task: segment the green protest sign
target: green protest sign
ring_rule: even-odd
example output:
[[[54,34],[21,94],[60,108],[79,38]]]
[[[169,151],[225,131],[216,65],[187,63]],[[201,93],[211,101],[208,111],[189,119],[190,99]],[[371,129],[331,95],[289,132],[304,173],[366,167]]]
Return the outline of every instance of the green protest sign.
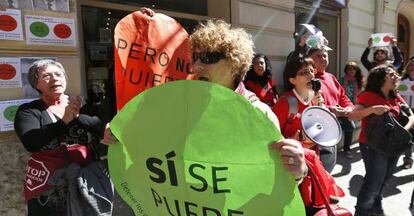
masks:
[[[282,136],[264,114],[250,104],[247,100],[228,89],[208,82],[192,81],[176,81],[149,89],[132,99],[115,117],[110,124],[112,132],[121,143],[111,145],[109,149],[109,166],[111,177],[119,194],[133,209],[136,215],[166,216],[173,215],[229,216],[248,215],[254,216],[305,215],[303,203],[293,176],[285,171],[277,151],[270,151],[268,145],[274,140],[280,140]]]

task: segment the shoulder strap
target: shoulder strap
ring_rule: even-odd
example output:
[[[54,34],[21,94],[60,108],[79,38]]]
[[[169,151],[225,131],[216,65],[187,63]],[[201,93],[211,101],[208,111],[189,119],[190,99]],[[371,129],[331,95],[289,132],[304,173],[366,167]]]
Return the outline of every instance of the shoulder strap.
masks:
[[[282,134],[284,134],[286,127],[287,124],[292,124],[296,117],[298,112],[298,103],[297,99],[294,96],[286,95],[282,97],[284,97],[288,101],[289,111],[286,121],[281,129],[282,129]]]
[[[297,99],[293,96],[288,95],[284,97],[288,100],[289,108],[288,118],[287,122],[290,123],[295,119],[296,115],[298,112],[298,103]]]

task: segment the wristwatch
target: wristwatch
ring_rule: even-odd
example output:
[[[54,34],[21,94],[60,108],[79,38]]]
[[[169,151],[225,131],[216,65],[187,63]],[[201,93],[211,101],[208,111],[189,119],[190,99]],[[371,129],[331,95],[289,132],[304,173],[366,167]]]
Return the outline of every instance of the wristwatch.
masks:
[[[306,168],[302,176],[298,178],[295,178],[296,184],[299,185],[300,185],[306,176],[307,176],[308,172],[308,168],[306,165]]]

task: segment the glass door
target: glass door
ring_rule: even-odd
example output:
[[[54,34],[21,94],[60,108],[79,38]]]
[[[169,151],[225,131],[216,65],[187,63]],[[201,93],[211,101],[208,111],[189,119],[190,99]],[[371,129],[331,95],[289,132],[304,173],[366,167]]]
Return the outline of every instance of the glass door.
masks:
[[[116,104],[114,80],[114,46],[113,39],[115,26],[121,19],[133,11],[139,10],[140,7],[128,5],[123,5],[111,3],[104,3],[91,0],[83,0],[80,6],[82,23],[83,39],[83,50],[86,84],[88,104],[91,111],[102,118],[105,122],[109,122],[116,113]],[[199,5],[196,11],[199,14],[185,14],[181,12],[174,12],[162,11],[162,13],[169,15],[178,21],[190,34],[198,23],[198,21],[207,18],[201,14]],[[165,1],[162,7],[167,7],[169,1]],[[122,2],[119,0],[116,2]]]

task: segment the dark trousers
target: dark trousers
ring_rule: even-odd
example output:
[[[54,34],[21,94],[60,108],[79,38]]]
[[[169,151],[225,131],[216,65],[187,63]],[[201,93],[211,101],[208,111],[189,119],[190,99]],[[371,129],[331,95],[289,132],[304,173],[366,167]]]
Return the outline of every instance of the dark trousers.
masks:
[[[39,216],[43,215],[52,216],[65,216],[67,212],[65,207],[62,207],[52,206],[48,203],[49,201],[49,197],[45,196],[41,196],[38,198],[34,198],[29,200],[27,204],[28,212],[28,216]]]
[[[343,146],[344,151],[349,151],[352,144],[353,133],[355,129],[355,125],[354,121],[350,120],[346,117],[338,117],[338,120],[341,126],[342,130],[344,134],[344,148]]]
[[[319,146],[320,155],[320,159],[326,171],[330,172],[329,173],[333,170],[337,160],[337,147],[336,145],[331,147]]]
[[[392,175],[396,167],[397,162],[399,157],[397,156],[389,157],[372,149],[366,144],[360,144],[360,148],[366,172],[363,183],[357,198],[357,204],[355,208],[355,216],[369,216],[372,212],[377,213],[383,213],[382,202],[382,195],[383,189],[389,179]]]

